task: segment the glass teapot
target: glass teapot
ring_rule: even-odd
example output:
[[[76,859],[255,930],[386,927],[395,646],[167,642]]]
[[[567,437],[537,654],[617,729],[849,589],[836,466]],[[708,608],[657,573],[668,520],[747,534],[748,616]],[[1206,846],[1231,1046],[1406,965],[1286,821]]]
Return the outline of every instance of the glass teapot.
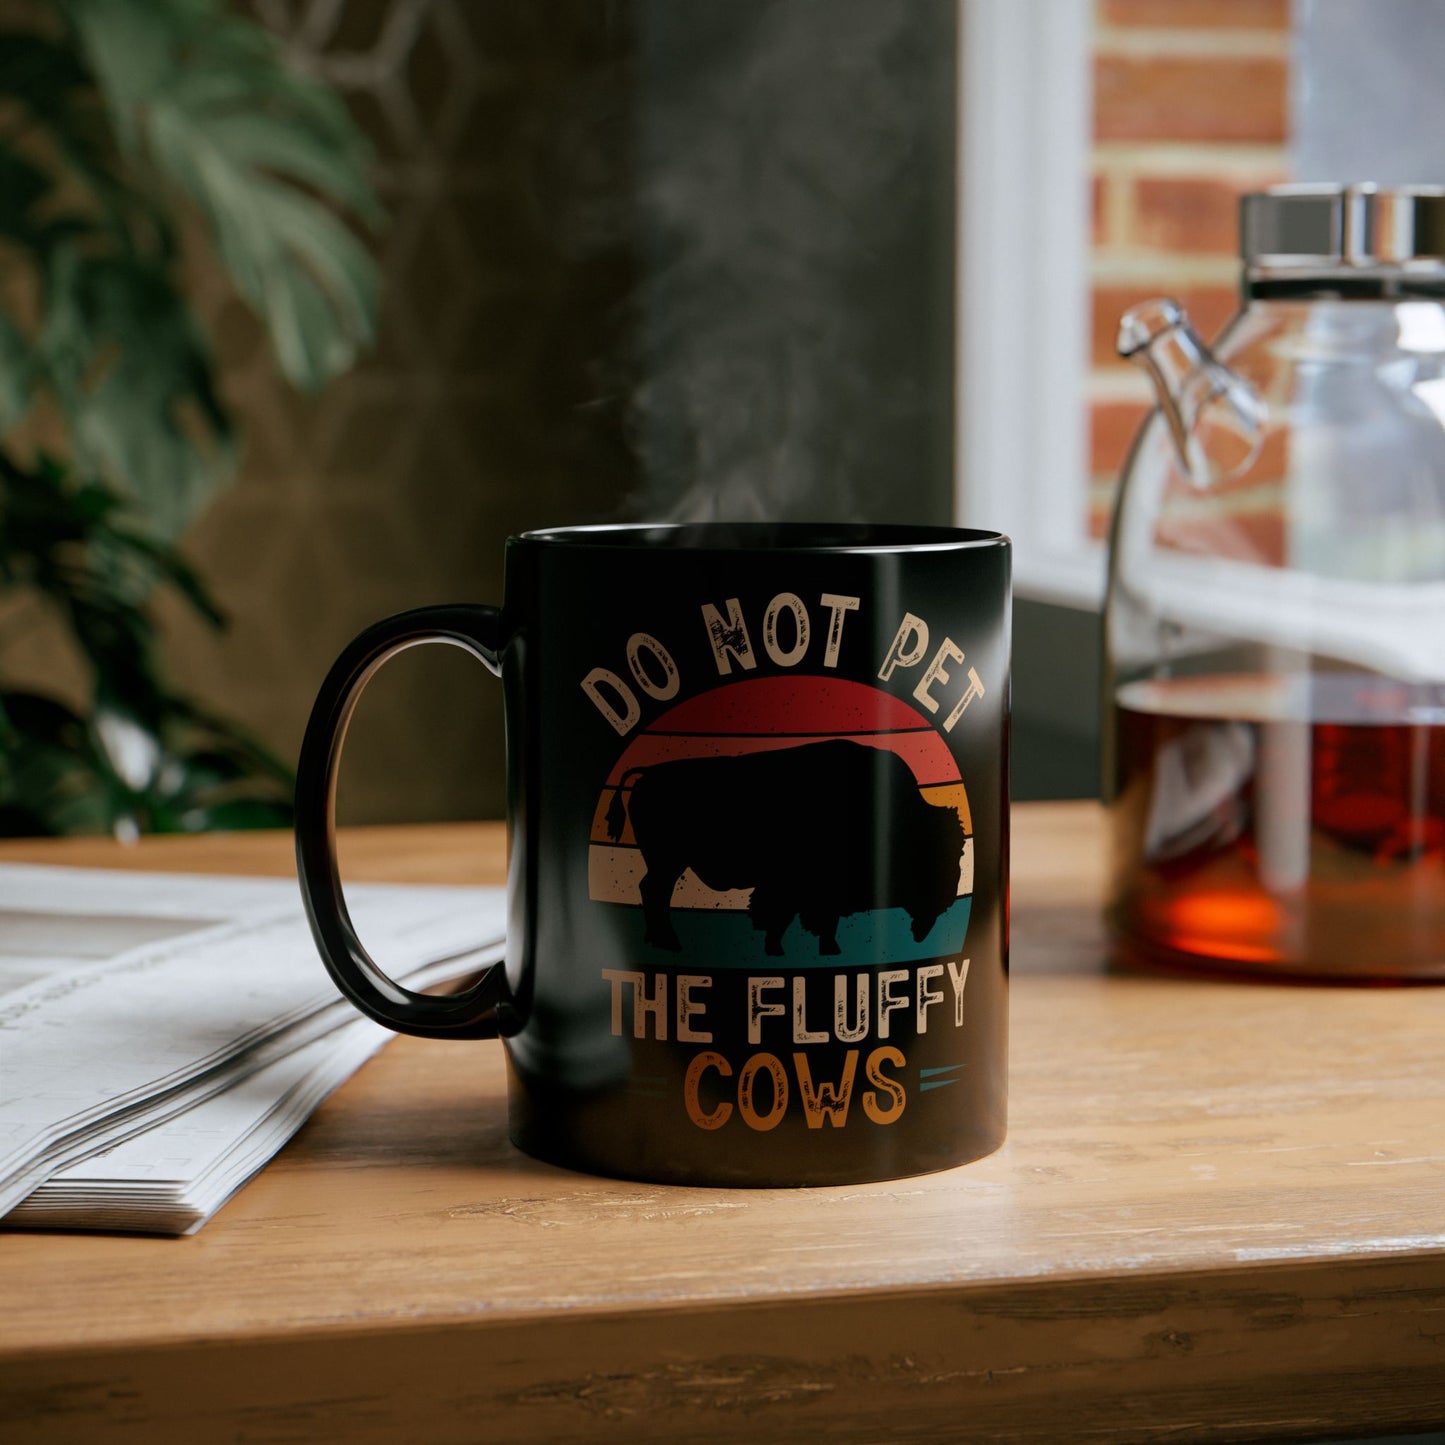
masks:
[[[1211,351],[1172,301],[1145,302],[1122,318],[1118,349],[1149,373],[1158,397],[1126,464],[1113,520],[1106,619],[1106,795],[1113,823],[1112,925],[1123,957],[1152,965],[1314,977],[1445,979],[1445,191],[1363,187],[1280,187],[1242,200],[1243,306]]]

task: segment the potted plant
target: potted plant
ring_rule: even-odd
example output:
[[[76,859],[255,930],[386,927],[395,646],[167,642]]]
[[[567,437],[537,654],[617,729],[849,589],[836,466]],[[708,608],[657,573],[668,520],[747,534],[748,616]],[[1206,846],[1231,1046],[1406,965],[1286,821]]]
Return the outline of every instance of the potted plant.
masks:
[[[217,626],[222,616],[177,547],[185,528],[235,471],[238,432],[218,390],[216,362],[183,290],[183,260],[197,238],[212,251],[237,294],[262,321],[279,368],[295,387],[314,391],[348,368],[373,338],[378,289],[375,263],[350,223],[379,221],[365,146],[338,96],[288,65],[274,36],[217,0],[39,0],[0,30],[0,608],[27,592],[58,613],[89,674],[85,705],[6,684],[3,626],[0,630],[0,833],[174,830],[281,824],[290,818],[291,772],[255,740],[178,689],[165,671],[150,610],[157,589],[172,589]]]

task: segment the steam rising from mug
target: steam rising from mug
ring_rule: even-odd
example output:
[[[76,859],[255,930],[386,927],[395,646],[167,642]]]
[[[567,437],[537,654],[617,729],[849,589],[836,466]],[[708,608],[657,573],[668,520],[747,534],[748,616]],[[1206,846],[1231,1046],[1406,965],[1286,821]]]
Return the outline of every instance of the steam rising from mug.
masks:
[[[641,464],[644,492],[633,507],[646,515],[684,521],[863,515],[886,520],[945,514],[952,424],[953,7],[856,0],[646,0],[635,7],[637,69],[617,83],[631,86],[636,169],[620,221],[640,243],[640,275],[627,300],[625,356],[602,378],[604,391],[623,395],[630,441]],[[596,208],[577,219],[595,237],[609,228]],[[596,143],[577,133],[578,148]]]

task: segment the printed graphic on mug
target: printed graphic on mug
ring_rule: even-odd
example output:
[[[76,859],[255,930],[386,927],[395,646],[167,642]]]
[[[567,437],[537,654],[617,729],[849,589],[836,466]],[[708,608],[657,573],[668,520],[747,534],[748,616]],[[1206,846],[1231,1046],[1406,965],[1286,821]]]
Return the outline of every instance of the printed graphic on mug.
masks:
[[[986,686],[950,637],[930,648],[928,623],[906,612],[884,654],[867,662],[868,681],[838,674],[843,628],[863,599],[823,594],[830,625],[819,647],[803,599],[783,592],[767,605],[757,651],[737,598],[692,610],[710,642],[710,669],[687,680],[660,635],[637,631],[627,641],[627,675],[596,666],[581,687],[621,742],[590,812],[588,897],[613,915],[605,932],[626,952],[628,966],[601,968],[610,992],[612,1034],[632,1046],[631,1093],[681,1110],[699,1130],[719,1130],[736,1118],[755,1134],[844,1128],[892,1125],[915,1098],[960,1081],[974,875],[974,833],[967,788],[947,737]]]
[[[640,936],[649,944],[719,968],[761,966],[774,956],[794,967],[909,962],[956,952],[964,945],[972,891],[971,825],[966,791],[951,753],[923,712],[876,688],[835,677],[747,678],[712,689],[665,712],[623,749],[598,799],[590,840],[589,889],[592,899],[638,910]],[[895,841],[886,872],[874,869],[873,841],[878,812]]]

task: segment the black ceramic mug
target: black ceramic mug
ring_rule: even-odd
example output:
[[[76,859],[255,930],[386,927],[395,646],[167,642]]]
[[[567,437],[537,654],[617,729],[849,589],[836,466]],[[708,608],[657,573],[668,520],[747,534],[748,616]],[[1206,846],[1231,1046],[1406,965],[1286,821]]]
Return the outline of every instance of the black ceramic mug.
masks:
[[[645,1180],[708,1185],[813,1185],[893,1178],[950,1167],[992,1152],[1005,1137],[1008,877],[1009,541],[995,534],[944,528],[714,524],[577,528],[530,533],[507,542],[504,606],[431,607],[379,622],[345,650],[323,684],[305,736],[298,773],[297,853],[304,896],[319,950],[338,987],[368,1016],[406,1034],[506,1041],[512,1141],[531,1155],[581,1170]],[[508,956],[468,991],[452,998],[413,994],[381,973],[352,929],[338,879],[332,822],[337,763],[347,720],[366,679],[394,652],[432,640],[462,645],[503,678],[510,836]]]

